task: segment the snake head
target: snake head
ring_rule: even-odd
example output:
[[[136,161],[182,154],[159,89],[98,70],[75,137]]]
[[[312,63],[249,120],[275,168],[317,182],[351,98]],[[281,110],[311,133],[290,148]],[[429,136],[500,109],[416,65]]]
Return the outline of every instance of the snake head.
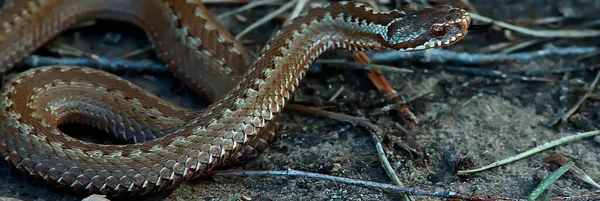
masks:
[[[437,47],[448,46],[453,44],[462,39],[467,33],[471,21],[471,17],[465,10],[445,5],[437,7],[418,7],[410,5],[401,7],[391,12],[393,16],[392,20],[386,25],[387,31],[383,37],[385,45],[393,49],[409,51],[414,51]]]

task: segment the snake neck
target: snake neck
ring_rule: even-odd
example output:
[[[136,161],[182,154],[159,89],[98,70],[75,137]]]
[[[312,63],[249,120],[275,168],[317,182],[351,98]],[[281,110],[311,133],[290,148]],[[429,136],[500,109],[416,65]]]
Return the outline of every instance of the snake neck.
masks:
[[[292,95],[302,80],[311,64],[324,52],[334,49],[343,49],[360,51],[389,49],[381,44],[381,36],[386,30],[386,25],[382,22],[391,17],[390,13],[377,13],[368,7],[357,3],[333,3],[328,6],[314,9],[294,19],[284,26],[263,49],[260,55],[255,61],[245,77],[231,92],[227,94],[219,101],[200,113],[197,121],[191,121],[191,128],[202,119],[211,119],[203,129],[212,130],[220,125],[223,120],[232,117],[237,117],[236,121],[241,121],[247,123],[244,128],[232,128],[250,137],[254,136],[256,131],[265,126],[280,112]],[[375,23],[382,20],[381,24]]]

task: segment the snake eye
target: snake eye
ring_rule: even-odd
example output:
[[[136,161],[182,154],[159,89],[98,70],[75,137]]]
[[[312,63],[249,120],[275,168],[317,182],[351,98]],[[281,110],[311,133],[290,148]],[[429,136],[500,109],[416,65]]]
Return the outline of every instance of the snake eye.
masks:
[[[431,33],[435,36],[443,36],[445,34],[446,30],[444,26],[433,26],[431,30]]]

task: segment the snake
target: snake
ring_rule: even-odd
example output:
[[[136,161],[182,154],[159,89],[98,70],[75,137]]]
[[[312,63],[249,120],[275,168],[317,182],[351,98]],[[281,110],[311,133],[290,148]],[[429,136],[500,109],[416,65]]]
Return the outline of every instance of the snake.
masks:
[[[200,0],[7,0],[0,12],[0,73],[6,74],[34,51],[62,32],[88,20],[103,19],[127,22],[144,30],[157,54],[171,72],[193,90],[212,103],[205,108],[194,110],[181,107],[166,101],[114,74],[88,67],[58,65],[27,69],[6,81],[2,88],[0,124],[0,155],[15,168],[56,188],[66,188],[71,192],[94,193],[116,196],[139,196],[166,190],[203,175],[232,159],[269,142],[268,130],[301,83],[312,63],[325,52],[337,49],[356,51],[415,51],[448,46],[457,43],[467,34],[472,19],[465,10],[447,5],[424,7],[405,5],[389,11],[379,11],[361,3],[345,1],[331,2],[323,6],[312,8],[283,24],[255,57],[210,13]],[[99,129],[122,142],[118,144],[93,143],[69,135],[61,130],[61,125],[80,124]]]

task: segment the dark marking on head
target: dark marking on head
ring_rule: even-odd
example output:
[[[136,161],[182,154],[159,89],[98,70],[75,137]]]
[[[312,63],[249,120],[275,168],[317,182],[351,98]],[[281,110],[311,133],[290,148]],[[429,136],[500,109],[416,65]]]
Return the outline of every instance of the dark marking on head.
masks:
[[[465,10],[458,8],[453,8],[447,5],[435,7],[418,7],[411,5],[406,5],[399,8],[391,13],[397,14],[389,22],[386,27],[388,31],[384,37],[384,44],[393,49],[402,49],[410,51],[450,45],[456,42],[466,35],[468,28],[471,23],[471,17]]]

